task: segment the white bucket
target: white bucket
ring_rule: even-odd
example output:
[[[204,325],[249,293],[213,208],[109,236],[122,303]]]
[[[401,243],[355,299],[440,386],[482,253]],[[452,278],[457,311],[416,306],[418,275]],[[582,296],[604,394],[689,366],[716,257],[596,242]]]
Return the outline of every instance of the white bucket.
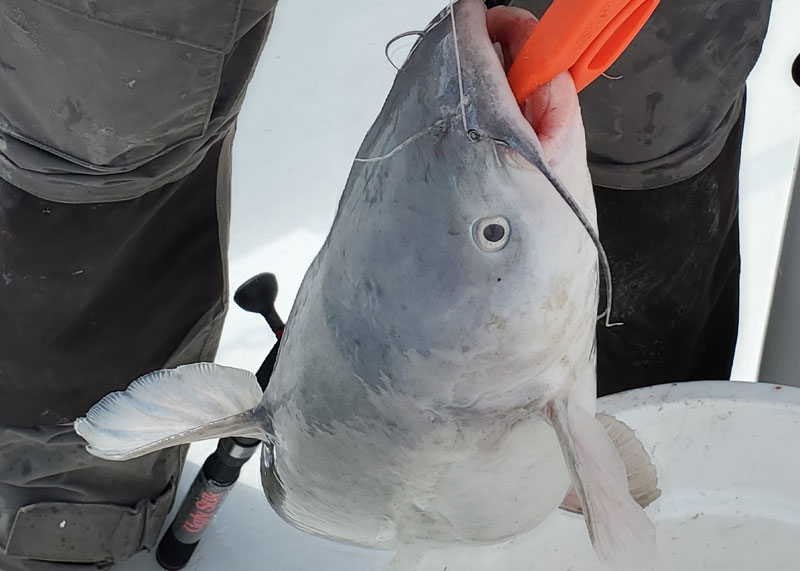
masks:
[[[645,510],[657,527],[658,571],[689,571],[700,570],[751,571],[800,569],[800,389],[766,384],[735,382],[692,382],[646,388],[600,399],[598,406],[631,426],[645,445],[657,467],[662,496]],[[532,532],[508,544],[479,549],[429,553],[416,568],[422,570],[549,571],[607,571],[594,556],[582,518],[559,510]]]
[[[599,409],[614,415],[632,427],[651,453],[658,470],[662,496],[646,510],[657,527],[658,551],[657,571],[755,571],[800,569],[800,388],[751,383],[718,381],[674,384],[647,388],[600,399]],[[217,571],[231,569],[246,571],[385,571],[390,568],[391,553],[355,548],[325,541],[299,531],[280,520],[268,506],[258,483],[257,462],[250,463],[198,548],[186,570]],[[609,571],[597,562],[582,517],[558,510],[533,531],[506,544],[409,554],[392,564],[392,571]],[[159,570],[152,555],[142,555],[117,567],[121,571]],[[194,447],[189,457],[200,463],[214,447],[210,442],[203,448]],[[198,468],[190,466],[183,478],[181,495]]]

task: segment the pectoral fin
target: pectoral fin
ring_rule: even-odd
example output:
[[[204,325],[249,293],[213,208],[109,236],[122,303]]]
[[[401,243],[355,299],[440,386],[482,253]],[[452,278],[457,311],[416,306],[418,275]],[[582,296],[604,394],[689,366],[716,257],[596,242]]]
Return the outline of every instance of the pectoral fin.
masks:
[[[649,569],[655,557],[655,528],[642,509],[630,495],[625,467],[615,447],[603,426],[594,416],[574,404],[562,400],[552,402],[548,407],[548,416],[556,432],[572,481],[576,496],[581,507],[592,542],[599,559],[616,570],[641,570]]]
[[[74,424],[76,432],[88,442],[87,451],[98,457],[111,460],[125,460],[135,458],[165,448],[196,441],[231,436],[266,439],[266,420],[255,412],[263,394],[254,375],[248,371],[207,363],[199,363],[151,373],[133,381],[127,390],[109,394],[91,408],[85,417],[77,419]]]
[[[627,475],[630,494],[637,503],[644,508],[648,506],[661,496],[661,491],[658,487],[657,471],[648,453],[631,428],[611,415],[600,413],[595,416],[603,426],[625,465]],[[581,514],[582,510],[575,489],[571,487],[560,507],[566,511]]]

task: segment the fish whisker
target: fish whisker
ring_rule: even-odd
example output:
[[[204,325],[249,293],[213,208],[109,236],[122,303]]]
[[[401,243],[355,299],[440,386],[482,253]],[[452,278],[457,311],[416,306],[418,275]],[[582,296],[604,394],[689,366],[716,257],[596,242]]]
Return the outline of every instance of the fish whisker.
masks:
[[[402,33],[395,36],[388,41],[385,47],[385,55],[390,64],[399,72],[402,69],[396,65],[390,56],[389,51],[392,45],[397,41],[404,38],[412,36],[417,36],[420,38],[424,37],[426,31],[415,30]]]
[[[446,124],[445,119],[441,119],[432,125],[413,135],[398,145],[388,153],[383,156],[362,158],[356,157],[353,161],[363,163],[370,163],[382,161],[390,158],[406,147],[430,132],[438,129],[442,129]]]
[[[581,209],[569,191],[541,155],[536,154],[529,159],[536,168],[545,176],[578,219],[591,239],[597,250],[600,264],[606,285],[606,306],[605,310],[598,319],[605,317],[605,327],[609,328],[623,323],[611,323],[611,315],[613,296],[612,274],[607,255],[596,230]],[[492,136],[492,140],[507,147],[514,148],[509,142]]]
[[[386,56],[390,63],[398,72],[403,70],[402,68],[398,68],[391,59],[388,52],[394,42],[407,36],[416,35],[422,38],[432,29],[439,25],[443,20],[447,18],[447,13],[443,10],[441,17],[431,22],[425,30],[419,31],[411,31],[402,33],[389,40],[386,46],[385,51]],[[412,47],[407,57],[406,62],[419,44],[418,40]]]

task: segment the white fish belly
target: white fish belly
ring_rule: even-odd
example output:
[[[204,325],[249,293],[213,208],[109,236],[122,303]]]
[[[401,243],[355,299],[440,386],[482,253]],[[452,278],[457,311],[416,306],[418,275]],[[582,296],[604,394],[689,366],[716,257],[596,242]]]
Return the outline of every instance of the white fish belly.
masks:
[[[535,527],[562,502],[569,485],[569,477],[553,430],[537,412],[521,418],[445,418],[429,413],[398,409],[396,401],[387,402],[392,420],[366,414],[351,425],[339,424],[314,429],[297,422],[297,410],[289,405],[275,416],[276,430],[283,434],[274,459],[274,469],[265,472],[265,487],[277,512],[295,526],[324,537],[377,548],[392,549],[403,544],[491,543],[505,540]],[[375,400],[364,408],[378,413]],[[403,416],[405,425],[393,424]],[[282,454],[282,449],[303,452]]]

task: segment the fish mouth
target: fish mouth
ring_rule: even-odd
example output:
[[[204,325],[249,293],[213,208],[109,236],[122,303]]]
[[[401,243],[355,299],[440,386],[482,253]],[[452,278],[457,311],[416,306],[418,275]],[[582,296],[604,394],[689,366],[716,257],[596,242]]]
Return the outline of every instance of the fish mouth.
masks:
[[[563,72],[535,91],[518,107],[525,120],[532,127],[544,150],[545,158],[548,162],[556,161],[560,156],[569,151],[569,146],[574,143],[570,135],[574,130],[576,120],[580,123],[580,111],[575,85],[569,72]],[[538,19],[528,11],[517,7],[497,6],[486,11],[486,28],[502,68],[507,73],[538,23]],[[506,84],[509,93],[512,88]],[[582,135],[582,126],[579,130]]]

